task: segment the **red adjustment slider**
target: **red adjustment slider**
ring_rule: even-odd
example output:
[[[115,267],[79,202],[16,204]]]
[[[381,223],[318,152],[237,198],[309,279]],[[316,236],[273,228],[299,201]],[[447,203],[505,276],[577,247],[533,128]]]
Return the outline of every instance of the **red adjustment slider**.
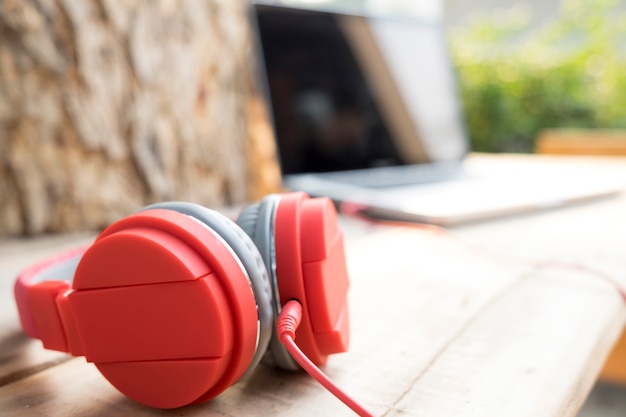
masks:
[[[41,339],[44,347],[50,349],[66,352],[70,352],[63,324],[57,306],[57,299],[70,289],[70,284],[65,281],[44,281],[29,288],[28,294],[32,308],[31,310],[36,323],[37,333],[37,338]]]
[[[80,248],[49,259],[29,267],[20,273],[15,283],[14,294],[22,327],[28,336],[41,339],[44,347],[69,353],[70,348],[62,313],[59,309],[58,304],[62,297],[69,289],[76,264],[86,248]]]

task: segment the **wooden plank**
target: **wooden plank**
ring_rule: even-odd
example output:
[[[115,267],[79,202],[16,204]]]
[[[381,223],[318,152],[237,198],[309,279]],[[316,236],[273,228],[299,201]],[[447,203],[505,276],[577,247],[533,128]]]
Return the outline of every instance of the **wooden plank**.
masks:
[[[539,154],[572,155],[609,155],[613,156],[622,155],[626,155],[626,130],[588,129],[547,129],[539,133],[536,141],[535,152]]]
[[[615,338],[623,326],[623,303],[615,296],[607,303],[607,293],[595,284],[559,271],[535,271],[519,281],[475,318],[468,325],[455,341],[422,376],[398,405],[398,410],[412,410],[407,415],[520,416],[574,416],[594,383],[595,377]],[[577,281],[577,286],[572,286],[572,280]],[[608,323],[606,317],[614,317]]]
[[[351,240],[347,249],[352,283],[350,295],[352,319],[352,345],[349,352],[331,358],[325,370],[332,378],[377,415],[437,416],[442,415],[571,416],[587,393],[624,322],[624,307],[614,290],[585,273],[548,269],[537,270],[533,265],[513,262],[476,251],[445,235],[413,230],[399,229],[370,234],[367,238]],[[0,410],[16,417],[37,414],[54,416],[91,415],[169,415],[173,413],[142,407],[123,397],[100,376],[93,366],[80,359],[72,359],[0,386]],[[215,415],[332,416],[352,414],[307,375],[279,372],[262,366],[209,404],[185,408],[185,416]]]
[[[541,132],[537,139],[536,152],[542,154],[573,155],[626,155],[626,131],[620,130],[604,130],[596,129],[592,130],[586,129],[582,130],[566,129],[551,129]],[[606,362],[600,374],[600,379],[609,382],[621,384],[626,384],[626,331],[621,336]]]
[[[626,196],[622,193],[619,197],[571,207],[539,215],[520,216],[502,221],[470,226],[457,231],[457,235],[479,243],[482,248],[498,248],[499,255],[538,261],[554,260],[575,266],[583,266],[620,282],[622,287],[626,289],[626,260],[621,249],[626,247]],[[599,378],[608,382],[626,384],[626,338],[624,332],[608,358]],[[624,170],[625,166],[623,158],[592,158],[549,157],[543,155],[541,159],[559,161],[586,161],[586,166],[592,163],[610,170],[614,173],[615,177],[624,179]],[[527,244],[537,240],[539,233],[542,241],[535,246]]]
[[[624,332],[614,347],[603,368],[600,375],[600,379],[604,381],[609,382],[626,385],[626,332]]]

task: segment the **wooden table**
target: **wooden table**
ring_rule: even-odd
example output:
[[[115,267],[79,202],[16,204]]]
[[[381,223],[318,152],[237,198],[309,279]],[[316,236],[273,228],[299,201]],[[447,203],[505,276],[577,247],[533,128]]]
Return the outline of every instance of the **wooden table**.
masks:
[[[352,336],[350,352],[332,357],[324,368],[327,374],[378,416],[573,416],[582,404],[626,321],[626,306],[614,288],[601,280],[600,271],[626,283],[626,197],[621,196],[578,206],[472,224],[446,231],[368,225],[353,219],[342,219],[347,236],[347,254],[352,283],[350,294]],[[125,398],[107,383],[95,368],[81,359],[43,350],[39,342],[27,339],[20,330],[12,297],[13,278],[21,268],[45,256],[90,241],[91,234],[0,240],[0,415],[21,416],[154,416],[332,416],[352,414],[306,374],[281,372],[262,366],[212,402],[171,411],[148,409]],[[604,165],[626,178],[626,159],[581,160],[576,163]]]

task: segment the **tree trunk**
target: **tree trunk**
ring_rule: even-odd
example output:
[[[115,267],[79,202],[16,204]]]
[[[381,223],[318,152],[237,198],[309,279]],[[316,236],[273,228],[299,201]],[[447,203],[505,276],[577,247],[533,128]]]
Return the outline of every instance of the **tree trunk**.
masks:
[[[151,202],[173,199],[191,201],[210,206],[237,204],[278,188],[279,178],[272,135],[264,107],[255,94],[250,30],[246,0],[124,0],[0,0],[0,235],[97,229]]]

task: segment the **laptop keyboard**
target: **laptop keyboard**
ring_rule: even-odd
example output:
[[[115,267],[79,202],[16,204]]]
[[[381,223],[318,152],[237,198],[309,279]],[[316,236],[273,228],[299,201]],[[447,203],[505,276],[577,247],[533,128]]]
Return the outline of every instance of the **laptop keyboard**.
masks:
[[[362,170],[345,171],[316,174],[322,179],[359,186],[374,188],[378,188],[437,182],[459,177],[463,174],[462,164],[459,161],[428,164],[396,166],[385,167]]]

